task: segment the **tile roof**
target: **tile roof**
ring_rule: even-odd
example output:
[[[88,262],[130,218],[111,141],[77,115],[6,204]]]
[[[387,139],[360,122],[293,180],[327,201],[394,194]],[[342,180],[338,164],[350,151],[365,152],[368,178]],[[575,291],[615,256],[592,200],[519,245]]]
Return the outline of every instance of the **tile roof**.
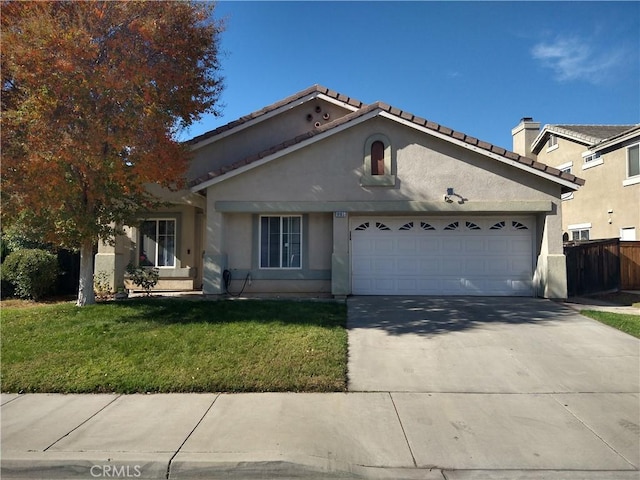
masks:
[[[385,112],[396,117],[445,136],[503,157],[539,171],[578,185],[584,185],[584,180],[570,173],[562,171],[518,154],[439,124],[414,115],[381,102],[377,102],[366,105],[342,95],[333,93],[329,96],[345,101],[354,106],[359,103],[359,109],[353,112],[327,123],[287,141],[280,143],[260,152],[218,169],[201,176],[189,182],[189,186],[193,187],[255,162],[348,123],[356,119],[375,111]],[[323,93],[331,91],[317,85],[259,111],[260,115],[285,105],[316,91]],[[240,119],[194,139],[190,142],[202,137],[208,137],[239,125],[247,121]],[[247,118],[254,118],[259,115],[250,114]]]
[[[561,135],[563,134],[578,141],[582,141],[591,146],[617,136],[637,126],[637,125],[555,125],[545,125],[540,134],[534,141],[534,145],[540,142],[547,132],[557,133]]]
[[[346,96],[317,84],[281,100],[224,125],[203,134],[195,137],[185,142],[188,145],[194,145],[202,141],[238,127],[250,121],[258,118],[289,104],[291,104],[309,95],[318,94],[322,94],[347,104],[355,108],[361,108],[364,104],[363,102]]]

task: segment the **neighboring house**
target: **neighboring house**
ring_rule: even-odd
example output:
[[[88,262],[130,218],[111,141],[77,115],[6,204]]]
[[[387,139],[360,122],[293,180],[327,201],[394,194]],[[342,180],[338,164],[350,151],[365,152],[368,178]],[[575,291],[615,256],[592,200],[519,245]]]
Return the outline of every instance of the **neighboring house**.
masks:
[[[514,136],[514,150],[560,170],[574,174],[586,180],[586,185],[576,192],[565,192],[562,196],[563,235],[565,240],[583,240],[619,237],[623,240],[640,240],[640,125],[545,125],[541,131],[540,124],[526,117],[512,132]]]
[[[143,215],[139,226],[129,227],[113,248],[102,244],[96,259],[97,271],[110,272],[115,284],[121,284],[124,267],[129,261],[159,266],[163,288],[201,288],[205,294],[224,294],[230,273],[229,290],[248,294],[305,295],[516,295],[566,298],[566,274],[561,225],[562,195],[577,191],[584,181],[572,175],[382,103],[366,104],[320,86],[315,86],[189,141],[194,155],[187,177],[191,190],[174,194],[167,209]]]

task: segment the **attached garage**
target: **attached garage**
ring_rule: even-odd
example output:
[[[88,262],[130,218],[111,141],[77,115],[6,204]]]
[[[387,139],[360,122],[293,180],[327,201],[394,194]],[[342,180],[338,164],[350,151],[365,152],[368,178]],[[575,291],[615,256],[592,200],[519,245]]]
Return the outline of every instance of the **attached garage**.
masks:
[[[352,293],[363,295],[470,295],[529,296],[533,295],[535,217],[352,217],[351,224]]]

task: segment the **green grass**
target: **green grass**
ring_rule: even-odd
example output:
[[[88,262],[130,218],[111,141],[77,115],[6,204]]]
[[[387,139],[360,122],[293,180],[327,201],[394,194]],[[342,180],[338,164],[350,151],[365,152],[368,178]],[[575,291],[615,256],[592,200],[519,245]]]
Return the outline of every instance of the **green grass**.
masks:
[[[112,302],[79,308],[67,303],[25,308],[3,307],[1,319],[2,333],[1,357],[2,392],[115,392],[122,393],[145,392],[340,391],[346,390],[346,305],[333,303],[282,301],[209,301],[144,299],[121,302]]]
[[[603,311],[587,310],[582,310],[581,314],[613,327],[619,330],[634,336],[640,339],[640,315],[611,313]]]

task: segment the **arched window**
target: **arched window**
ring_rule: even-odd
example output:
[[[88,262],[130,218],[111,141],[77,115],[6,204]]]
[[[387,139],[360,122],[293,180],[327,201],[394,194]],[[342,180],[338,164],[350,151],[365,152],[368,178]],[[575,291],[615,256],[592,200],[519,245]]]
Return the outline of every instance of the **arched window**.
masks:
[[[384,154],[385,146],[383,142],[378,140],[371,143],[371,175],[385,175],[384,160]]]
[[[364,157],[361,181],[361,185],[366,186],[382,186],[391,187],[395,186],[395,165],[392,152],[391,144],[389,138],[383,134],[373,134],[366,139],[364,147]]]

